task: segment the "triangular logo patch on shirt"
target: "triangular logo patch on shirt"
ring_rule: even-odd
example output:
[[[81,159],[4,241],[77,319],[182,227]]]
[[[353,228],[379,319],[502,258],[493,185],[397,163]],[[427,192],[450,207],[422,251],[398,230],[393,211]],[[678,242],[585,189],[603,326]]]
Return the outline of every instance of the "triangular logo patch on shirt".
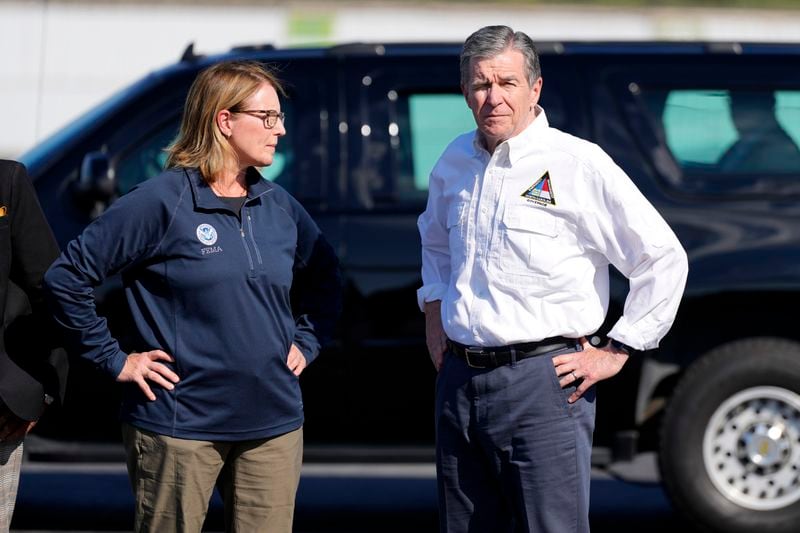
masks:
[[[544,206],[551,205],[556,205],[555,197],[550,178],[549,171],[545,171],[545,173],[529,188],[524,192],[521,196]]]

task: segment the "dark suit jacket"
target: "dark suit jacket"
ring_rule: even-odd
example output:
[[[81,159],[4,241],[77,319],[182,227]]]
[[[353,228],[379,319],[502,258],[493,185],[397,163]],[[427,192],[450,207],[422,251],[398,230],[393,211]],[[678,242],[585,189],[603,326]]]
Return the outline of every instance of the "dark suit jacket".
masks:
[[[53,348],[57,345],[55,331],[44,303],[42,287],[44,273],[59,254],[58,246],[40,207],[34,190],[24,167],[17,162],[0,160],[0,398],[15,415],[26,420],[36,420],[44,409],[45,393],[54,398],[62,398],[66,379],[67,363],[64,351]]]

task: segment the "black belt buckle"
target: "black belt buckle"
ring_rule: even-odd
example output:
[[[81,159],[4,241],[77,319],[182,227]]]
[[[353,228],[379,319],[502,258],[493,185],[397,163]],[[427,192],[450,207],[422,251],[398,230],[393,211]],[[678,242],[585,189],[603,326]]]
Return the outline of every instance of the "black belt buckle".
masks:
[[[480,365],[472,362],[471,356],[487,355],[487,352],[481,348],[469,347],[464,347],[464,353],[465,359],[469,367],[477,369],[484,369],[488,367],[485,365]]]

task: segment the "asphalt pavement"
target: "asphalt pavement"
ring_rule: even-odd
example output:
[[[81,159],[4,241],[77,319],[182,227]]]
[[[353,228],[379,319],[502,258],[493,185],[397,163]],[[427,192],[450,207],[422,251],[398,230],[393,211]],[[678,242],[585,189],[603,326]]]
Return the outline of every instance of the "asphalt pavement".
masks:
[[[432,464],[308,464],[304,466],[297,498],[295,529],[297,533],[437,532],[437,522],[435,470]],[[35,531],[127,531],[131,530],[133,501],[123,464],[104,464],[48,465],[35,463],[24,465],[12,531],[31,533]],[[669,532],[694,533],[698,530],[675,514],[659,482],[653,454],[643,454],[632,463],[618,463],[605,470],[596,470],[593,474],[590,519],[594,533],[665,533]],[[215,494],[206,524],[206,531],[223,531],[221,500]]]

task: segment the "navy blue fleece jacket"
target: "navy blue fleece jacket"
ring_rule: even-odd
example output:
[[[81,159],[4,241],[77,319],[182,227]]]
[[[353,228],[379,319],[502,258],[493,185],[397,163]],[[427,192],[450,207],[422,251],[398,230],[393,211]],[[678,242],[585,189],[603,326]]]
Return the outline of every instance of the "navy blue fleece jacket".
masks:
[[[329,332],[339,307],[340,285],[336,256],[306,211],[283,189],[260,178],[253,168],[248,173],[249,193],[239,217],[214,194],[195,169],[171,169],[126,193],[69,245],[44,278],[57,321],[65,328],[70,346],[115,379],[122,370],[127,354],[110,334],[105,319],[96,314],[92,288],[119,271],[135,326],[130,351],[164,350],[176,360],[170,366],[181,379],[172,392],[154,385],[157,400],[148,401],[136,384],[125,384],[121,419],[143,429],[175,437],[205,440],[240,440],[266,438],[299,428],[303,422],[302,400],[298,380],[285,364],[291,343],[296,344],[310,363],[319,353],[320,337]]]

